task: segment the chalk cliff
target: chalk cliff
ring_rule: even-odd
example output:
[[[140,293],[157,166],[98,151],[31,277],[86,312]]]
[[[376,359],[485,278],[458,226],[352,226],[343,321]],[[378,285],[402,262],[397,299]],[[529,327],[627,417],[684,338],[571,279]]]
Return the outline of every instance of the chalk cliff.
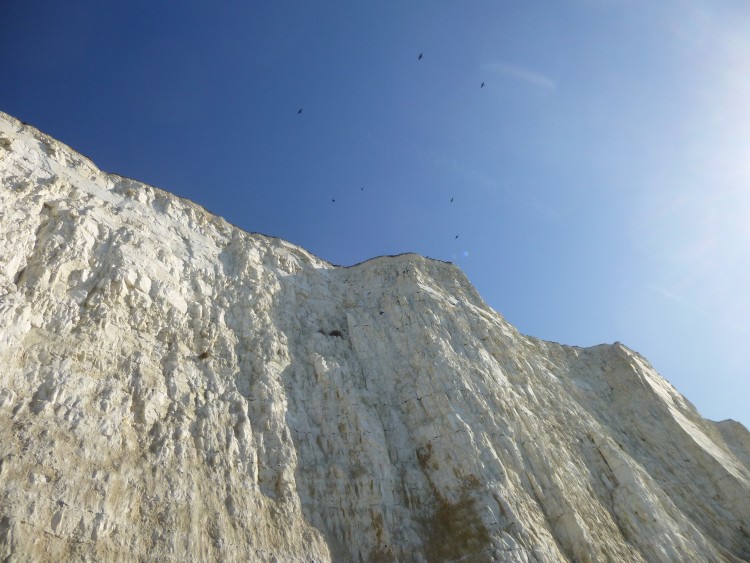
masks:
[[[637,353],[618,343],[587,348],[563,346],[522,335],[484,303],[457,267],[411,254],[378,258],[350,267],[336,267],[285,241],[242,231],[191,202],[133,180],[101,172],[85,157],[29,126],[0,113],[0,559],[6,560],[454,561],[737,561],[750,559],[750,433],[738,423],[707,421]]]

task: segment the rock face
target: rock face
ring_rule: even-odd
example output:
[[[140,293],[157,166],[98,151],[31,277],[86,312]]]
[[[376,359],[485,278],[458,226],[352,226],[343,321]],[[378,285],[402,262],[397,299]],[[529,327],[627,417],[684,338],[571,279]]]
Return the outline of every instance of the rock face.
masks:
[[[238,229],[192,203],[130,179],[104,173],[70,148],[0,113],[0,559],[20,560],[489,561],[737,561],[750,559],[750,433],[736,422],[708,422],[638,354],[619,344],[580,349],[523,336],[483,302],[457,267],[415,255],[377,258],[349,268],[336,267],[289,243]]]

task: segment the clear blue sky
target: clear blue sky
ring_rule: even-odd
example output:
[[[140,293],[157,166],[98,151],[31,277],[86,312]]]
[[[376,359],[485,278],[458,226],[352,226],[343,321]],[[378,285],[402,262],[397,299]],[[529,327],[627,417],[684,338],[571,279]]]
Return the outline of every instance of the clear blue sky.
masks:
[[[526,334],[567,344],[588,345],[619,340],[640,352],[709,419],[735,418],[750,426],[750,5],[744,0],[395,1],[391,2],[314,1],[75,1],[3,0],[0,4],[0,109],[32,124],[90,157],[102,169],[127,175],[193,200],[242,228],[285,238],[336,264],[349,265],[378,255],[414,252],[459,264],[488,303]]]

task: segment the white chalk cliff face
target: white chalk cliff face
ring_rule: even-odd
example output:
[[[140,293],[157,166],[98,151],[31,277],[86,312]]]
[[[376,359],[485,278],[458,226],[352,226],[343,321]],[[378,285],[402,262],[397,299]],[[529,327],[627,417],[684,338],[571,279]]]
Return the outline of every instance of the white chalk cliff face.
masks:
[[[738,422],[708,422],[637,353],[619,344],[583,348],[564,346],[524,336],[485,304],[457,267],[411,254],[377,258],[349,268],[336,267],[285,241],[242,231],[191,202],[121,176],[108,175],[68,147],[6,115],[0,114],[0,557],[18,560],[485,561],[737,561],[750,559],[750,434]]]

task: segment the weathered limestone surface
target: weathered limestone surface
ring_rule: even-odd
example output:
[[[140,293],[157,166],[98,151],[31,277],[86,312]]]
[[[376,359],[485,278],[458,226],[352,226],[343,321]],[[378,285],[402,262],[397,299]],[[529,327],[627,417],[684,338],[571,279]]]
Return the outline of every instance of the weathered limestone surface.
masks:
[[[238,229],[192,203],[130,179],[104,173],[75,151],[6,115],[0,118],[0,560],[446,561],[737,561],[750,559],[750,434],[738,422],[708,422],[638,354],[619,344],[580,349],[524,337],[484,303],[457,267],[415,255],[377,258],[349,268],[335,267],[288,243]]]

